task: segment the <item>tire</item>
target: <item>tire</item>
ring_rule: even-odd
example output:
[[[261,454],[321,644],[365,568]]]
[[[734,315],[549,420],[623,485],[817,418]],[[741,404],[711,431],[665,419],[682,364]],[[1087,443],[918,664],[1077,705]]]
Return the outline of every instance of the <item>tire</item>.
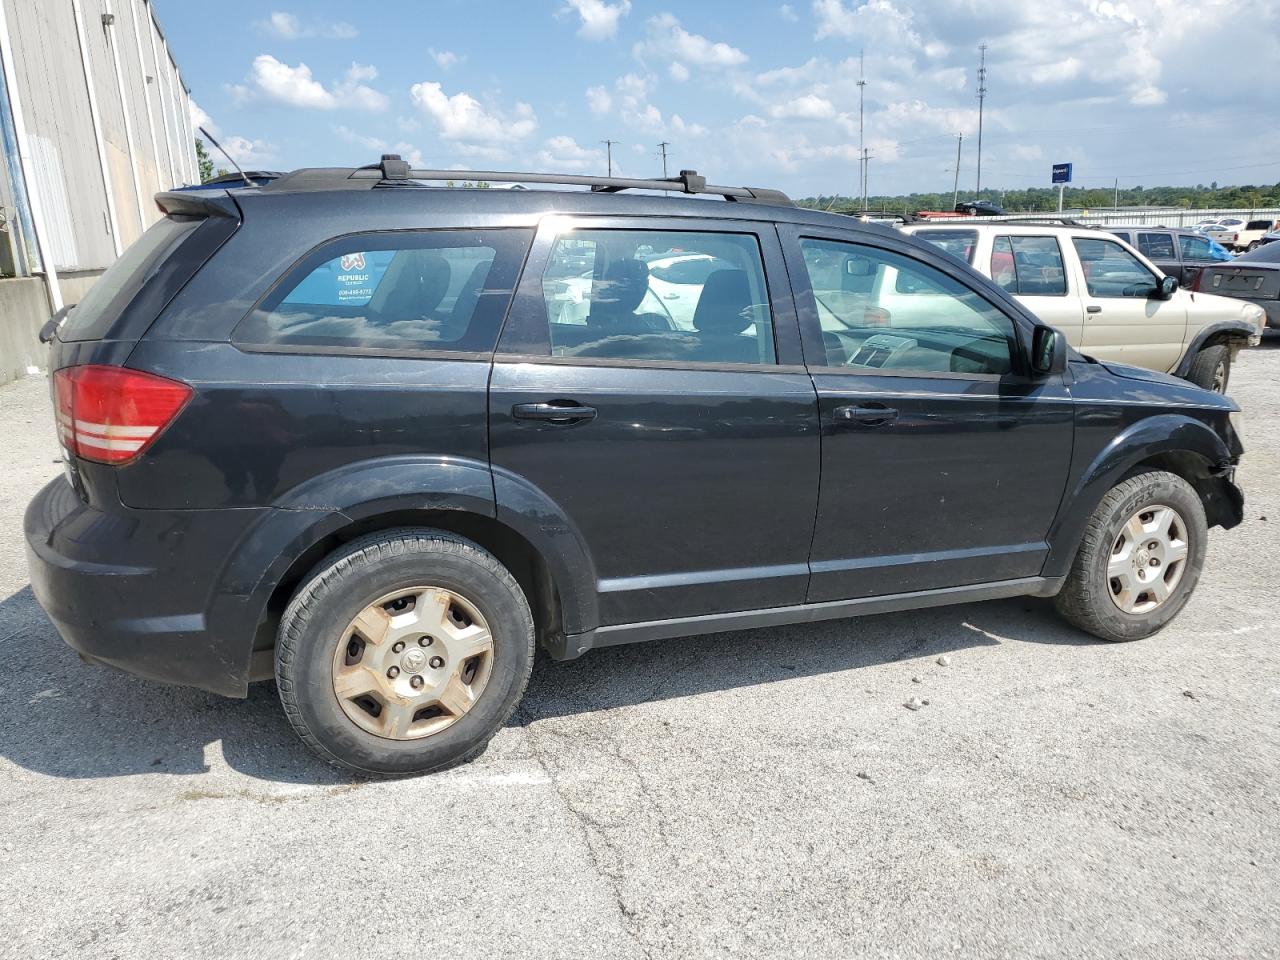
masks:
[[[276,650],[275,671],[279,695],[288,720],[307,747],[328,763],[365,776],[401,776],[431,772],[475,757],[512,715],[527,686],[534,657],[534,624],[525,595],[508,570],[474,542],[444,532],[426,529],[397,529],[359,538],[323,560],[295,593],[282,617]],[[340,697],[340,681],[349,694],[354,682],[370,692]],[[419,708],[420,699],[440,691],[440,703]],[[445,709],[447,701],[463,705]]]
[[[1251,252],[1257,249],[1261,245],[1261,241],[1252,241],[1246,248],[1246,252]]]
[[[1187,376],[1187,380],[1205,389],[1218,393],[1225,393],[1229,383],[1231,368],[1231,352],[1227,344],[1214,344],[1201,349],[1194,358]]]
[[[1143,470],[1124,479],[1107,493],[1090,519],[1068,578],[1054,602],[1058,613],[1071,624],[1106,641],[1118,642],[1142,639],[1159,631],[1182,610],[1195,588],[1204,564],[1208,528],[1202,503],[1195,490],[1178,475],[1158,470]],[[1129,518],[1158,515],[1158,508],[1174,510],[1178,521],[1177,529],[1186,546],[1182,569],[1167,588],[1167,597],[1152,609],[1142,610],[1143,603],[1136,604],[1137,612],[1125,612],[1115,594],[1121,582],[1110,577],[1109,568],[1113,561],[1120,565],[1127,552],[1120,547],[1122,538],[1129,542]],[[1151,570],[1169,582],[1175,572],[1171,566],[1143,563],[1143,554],[1134,554],[1133,569]],[[1142,533],[1143,537],[1160,535]]]

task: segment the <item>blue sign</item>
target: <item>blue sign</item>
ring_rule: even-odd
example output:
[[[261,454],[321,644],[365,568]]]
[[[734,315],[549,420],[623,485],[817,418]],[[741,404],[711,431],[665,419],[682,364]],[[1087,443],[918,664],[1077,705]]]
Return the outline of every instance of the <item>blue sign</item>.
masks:
[[[1062,164],[1054,164],[1052,167],[1052,183],[1056,184],[1063,183],[1070,183],[1072,180],[1072,163],[1064,163]]]

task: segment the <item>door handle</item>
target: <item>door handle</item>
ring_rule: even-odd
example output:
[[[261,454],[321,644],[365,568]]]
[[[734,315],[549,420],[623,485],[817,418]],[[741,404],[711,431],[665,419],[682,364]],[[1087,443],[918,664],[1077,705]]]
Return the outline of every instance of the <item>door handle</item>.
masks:
[[[597,414],[596,408],[577,404],[570,402],[557,401],[550,402],[521,403],[513,406],[512,415],[517,420],[533,420],[561,424],[569,424],[593,420]]]
[[[898,416],[898,410],[882,405],[849,405],[834,408],[833,415],[837,421],[858,423],[868,426],[878,426],[895,420]]]
[[[1086,308],[1087,313],[1092,314],[1097,314],[1102,312],[1102,307],[1099,305],[1087,305]]]

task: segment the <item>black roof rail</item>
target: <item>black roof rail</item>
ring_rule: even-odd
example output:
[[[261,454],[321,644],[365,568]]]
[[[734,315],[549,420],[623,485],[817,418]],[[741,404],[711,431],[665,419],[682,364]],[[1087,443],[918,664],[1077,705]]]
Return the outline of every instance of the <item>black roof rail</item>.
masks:
[[[1101,229],[1099,225],[1084,223],[1069,217],[1047,216],[1028,216],[1026,217],[1003,217],[996,219],[986,217],[986,222],[1002,223],[1051,224],[1088,229]]]
[[[415,181],[456,181],[585,186],[596,192],[617,192],[625,190],[667,191],[693,195],[718,195],[729,201],[747,201],[769,204],[792,206],[792,201],[783,192],[765,188],[709,185],[703,176],[692,170],[682,170],[676,177],[644,179],[502,171],[413,169],[399,155],[387,154],[378,163],[356,168],[304,168],[281,176],[264,188],[272,191],[299,190],[367,189],[411,184]]]

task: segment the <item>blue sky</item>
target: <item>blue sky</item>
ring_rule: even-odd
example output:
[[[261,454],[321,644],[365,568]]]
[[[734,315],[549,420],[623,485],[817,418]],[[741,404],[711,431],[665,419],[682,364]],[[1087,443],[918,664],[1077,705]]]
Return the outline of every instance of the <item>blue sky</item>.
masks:
[[[1077,185],[1274,182],[1280,179],[1280,127],[1267,76],[1280,61],[1280,1],[1266,0],[1065,0],[1043,5],[1025,0],[797,0],[791,4],[692,0],[591,0],[311,2],[277,6],[226,0],[215,8],[171,0],[153,2],[201,115],[243,165],[268,168],[366,163],[389,151],[426,166],[602,172],[605,166],[603,139],[613,138],[616,171],[645,177],[661,172],[657,143],[670,140],[671,170],[692,166],[718,182],[778,187],[794,195],[858,189],[858,55],[865,50],[866,134],[871,194],[951,189],[958,132],[964,133],[960,192],[974,187],[977,125],[976,74],[979,43],[988,45],[989,92],[984,120],[983,186],[1012,188],[1047,184],[1052,162],[1073,161]]]

